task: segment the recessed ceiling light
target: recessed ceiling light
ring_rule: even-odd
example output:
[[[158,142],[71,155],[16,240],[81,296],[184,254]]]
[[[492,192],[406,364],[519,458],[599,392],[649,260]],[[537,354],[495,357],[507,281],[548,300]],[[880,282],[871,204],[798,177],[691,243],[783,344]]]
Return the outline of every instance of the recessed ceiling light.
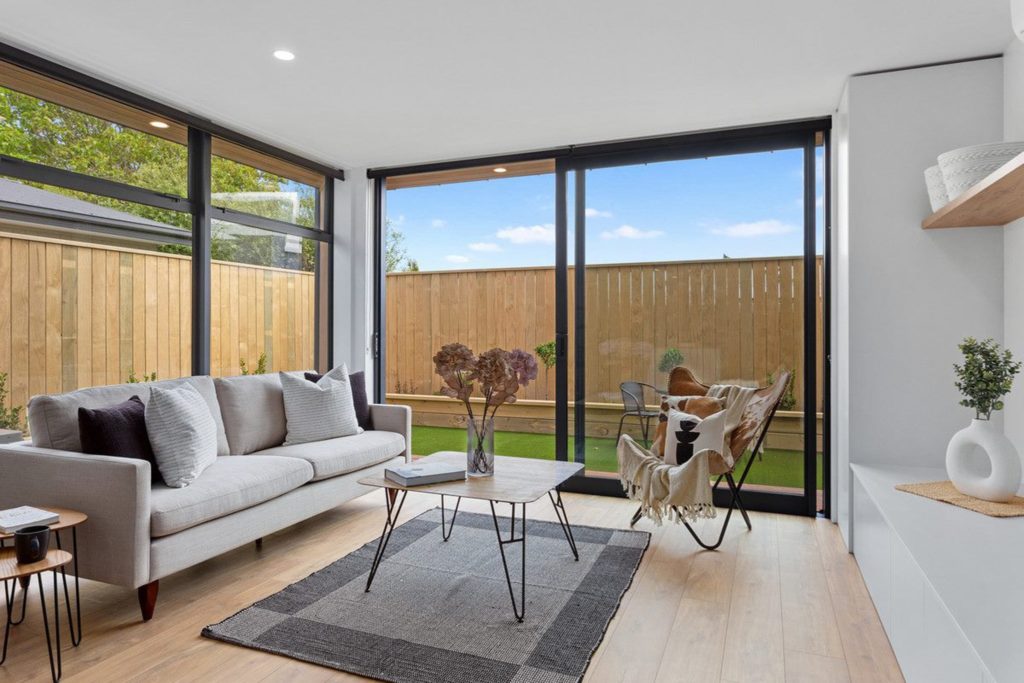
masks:
[[[497,167],[493,169],[493,172],[498,173],[503,173],[507,172],[507,169],[503,167]]]
[[[160,129],[165,129],[169,128],[169,124],[163,121],[159,120],[155,120],[148,122],[152,127]]]
[[[287,50],[275,50],[272,55],[279,60],[284,61],[291,61],[295,59],[295,55],[291,52]]]

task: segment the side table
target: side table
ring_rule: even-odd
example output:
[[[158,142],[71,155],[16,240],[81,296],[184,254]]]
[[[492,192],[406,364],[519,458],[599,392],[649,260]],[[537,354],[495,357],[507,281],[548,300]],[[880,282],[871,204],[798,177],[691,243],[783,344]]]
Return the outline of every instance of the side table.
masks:
[[[0,665],[6,660],[10,631],[13,624],[14,588],[8,596],[6,586],[8,582],[15,583],[36,576],[38,582],[41,610],[46,638],[52,680],[56,683],[62,677],[62,664],[59,619],[58,569],[62,569],[72,561],[72,554],[58,549],[48,551],[47,556],[39,562],[22,565],[17,563],[15,548],[0,549],[0,579],[4,584],[4,590],[7,613],[2,653],[0,653]],[[51,639],[50,627],[47,615],[45,592],[42,575],[46,571],[51,571],[53,579],[52,592],[55,647]],[[56,650],[56,663],[53,651]]]
[[[77,527],[89,519],[85,513],[69,509],[51,506],[39,507],[59,515],[59,521],[49,525],[57,550],[63,550],[61,530],[71,529],[72,547],[71,551],[75,590],[75,613],[73,617],[65,565],[60,565],[60,572],[63,585],[64,599],[67,612],[69,634],[72,645],[76,647],[80,644],[82,637],[81,611],[79,590],[77,534]],[[31,576],[23,576],[12,582],[9,595],[6,580],[4,584],[4,598],[13,606],[17,585],[21,584],[23,588],[23,597],[20,619],[11,621],[11,625],[19,625],[24,618],[28,586]],[[12,547],[14,534],[0,534],[0,551],[8,545],[8,541]],[[11,619],[12,615],[9,610],[8,619]]]

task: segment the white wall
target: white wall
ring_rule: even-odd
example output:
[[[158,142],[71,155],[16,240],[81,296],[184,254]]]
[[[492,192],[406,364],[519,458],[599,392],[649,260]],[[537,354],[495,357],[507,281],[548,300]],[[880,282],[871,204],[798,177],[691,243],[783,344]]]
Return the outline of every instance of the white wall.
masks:
[[[1004,231],[1004,343],[1020,358],[1024,358],[1024,218],[1009,224]],[[1008,47],[1004,55],[1004,140],[1024,140],[1024,43],[1015,39]],[[1024,453],[1024,379],[1018,377],[1017,388],[1006,398],[1005,421],[1005,432],[1020,452]]]
[[[957,343],[965,336],[1003,338],[1003,228],[922,230],[919,223],[930,211],[922,173],[942,151],[1003,138],[1003,60],[995,59],[853,77],[848,82],[837,162],[849,165],[846,174],[839,174],[836,256],[839,328],[835,344],[836,355],[846,345],[837,377],[837,455],[853,463],[943,466],[947,440],[972,417],[966,409],[959,407],[951,367],[958,357]],[[848,467],[842,462],[838,491],[839,519],[847,519]]]
[[[372,220],[370,184],[366,177],[366,169],[347,169],[345,182],[335,181],[334,227],[335,231],[334,260],[334,364],[347,363],[350,370],[365,370],[368,390],[373,386],[372,338],[373,258]]]

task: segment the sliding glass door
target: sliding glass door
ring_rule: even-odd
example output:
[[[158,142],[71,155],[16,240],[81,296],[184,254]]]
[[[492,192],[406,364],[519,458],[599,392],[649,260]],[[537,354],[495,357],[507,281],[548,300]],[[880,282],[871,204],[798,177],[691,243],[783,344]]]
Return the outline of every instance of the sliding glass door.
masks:
[[[681,147],[676,154],[631,152],[566,163],[563,171],[574,196],[566,220],[574,258],[568,279],[573,293],[574,445],[572,457],[584,462],[590,490],[608,490],[607,479],[616,480],[616,442],[621,433],[649,445],[656,440],[660,397],[670,393],[670,371],[683,366],[705,385],[729,384],[761,388],[788,371],[793,379],[759,453],[744,453],[740,465],[753,456],[746,497],[751,506],[797,513],[817,511],[821,469],[817,426],[821,400],[823,263],[817,252],[816,210],[819,187],[816,135],[811,131],[778,137],[702,146],[696,153]]]
[[[383,225],[384,373],[388,400],[413,406],[415,454],[465,447],[460,404],[440,396],[430,359],[441,344],[460,340],[478,352],[494,346],[524,349],[538,356],[541,377],[498,415],[496,450],[505,455],[576,460],[585,464],[585,475],[572,484],[583,491],[622,494],[617,475],[616,442],[621,433],[650,444],[657,433],[660,397],[668,392],[670,371],[681,365],[704,383],[763,387],[788,371],[793,379],[759,453],[744,453],[741,466],[754,457],[744,499],[750,508],[809,514],[821,509],[825,326],[824,199],[824,128],[802,124],[644,143],[574,149],[553,159],[425,170],[388,177]]]

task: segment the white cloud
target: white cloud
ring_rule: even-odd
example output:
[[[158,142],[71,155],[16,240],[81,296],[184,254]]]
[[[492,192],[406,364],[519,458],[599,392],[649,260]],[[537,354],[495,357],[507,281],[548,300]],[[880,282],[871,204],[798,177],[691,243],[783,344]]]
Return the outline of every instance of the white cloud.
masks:
[[[629,225],[623,225],[616,229],[609,231],[603,231],[600,235],[601,238],[606,240],[623,238],[624,239],[646,239],[655,238],[664,235],[664,231],[654,230],[643,231]]]
[[[506,240],[514,244],[526,244],[542,242],[553,243],[555,240],[555,228],[553,224],[543,224],[545,225],[520,226],[501,229],[495,235],[500,239]]]
[[[436,218],[431,221],[431,226],[434,228],[441,228],[446,227],[447,223],[444,219]]]
[[[797,231],[797,226],[774,219],[768,219],[759,221],[738,223],[711,229],[711,234],[741,238],[771,236],[789,234]]]
[[[445,260],[451,263],[463,264],[469,262],[470,258],[466,256],[457,254],[453,254],[445,256]]]
[[[585,208],[585,218],[611,218],[613,214],[609,211],[605,211],[594,208]]]
[[[501,251],[501,246],[495,243],[489,242],[476,242],[468,244],[468,248],[473,251],[482,252],[497,252]]]

